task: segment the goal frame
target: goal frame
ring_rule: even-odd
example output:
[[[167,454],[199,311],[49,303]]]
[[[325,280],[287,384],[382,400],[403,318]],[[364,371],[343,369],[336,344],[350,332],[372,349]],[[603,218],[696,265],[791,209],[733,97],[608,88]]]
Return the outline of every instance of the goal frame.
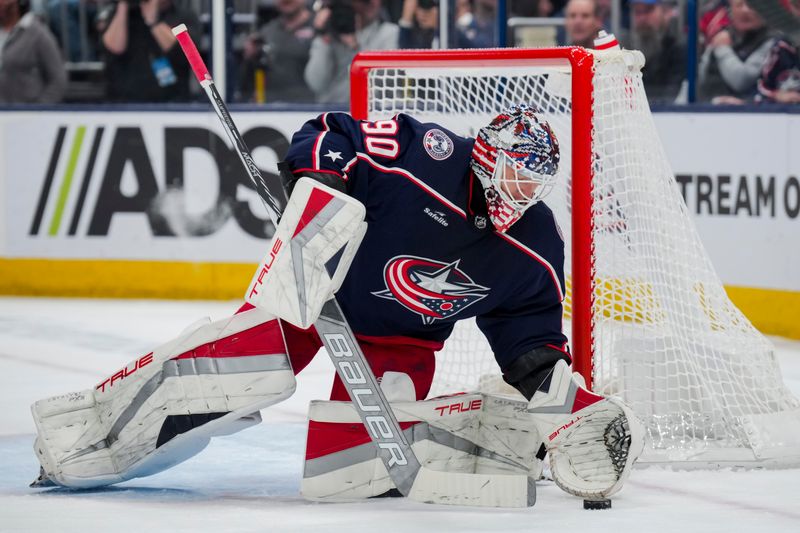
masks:
[[[546,66],[550,63],[562,66],[566,60],[571,68],[572,186],[571,208],[572,238],[572,276],[571,313],[573,370],[581,374],[585,380],[588,388],[592,389],[593,363],[593,341],[594,271],[592,255],[593,210],[593,148],[592,144],[594,91],[592,82],[594,74],[594,54],[580,46],[536,49],[511,48],[483,49],[371,51],[358,53],[352,62],[350,74],[351,114],[355,119],[368,120],[368,75],[372,68],[429,68],[444,67],[448,68],[494,66]]]
[[[570,272],[568,294],[564,301],[564,319],[570,321],[573,369],[582,375],[590,388],[625,399],[645,422],[651,445],[639,461],[682,468],[730,466],[749,468],[776,468],[800,466],[800,401],[785,387],[771,346],[729,299],[674,183],[674,176],[649,109],[640,72],[645,60],[641,52],[566,47],[535,49],[415,50],[358,53],[351,67],[351,114],[358,119],[376,119],[391,112],[429,113],[444,125],[466,113],[472,120],[456,127],[475,130],[502,106],[540,97],[542,107],[570,140],[561,150],[571,166],[571,182],[562,181],[559,197],[550,206],[569,230],[569,244],[565,246],[565,272]],[[485,387],[488,391],[503,387],[486,347],[466,322],[463,337],[453,335],[452,353],[442,350],[442,387]],[[479,81],[445,83],[451,78]],[[609,201],[618,186],[620,200]],[[624,206],[629,216],[616,220]],[[481,362],[470,359],[473,347]]]

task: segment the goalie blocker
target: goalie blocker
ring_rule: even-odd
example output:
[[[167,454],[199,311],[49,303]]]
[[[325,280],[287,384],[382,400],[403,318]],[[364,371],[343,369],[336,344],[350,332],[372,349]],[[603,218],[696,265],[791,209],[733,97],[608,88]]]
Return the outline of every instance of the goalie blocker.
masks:
[[[307,329],[315,323],[324,304],[340,287],[366,231],[365,208],[361,202],[340,191],[307,177],[302,177],[295,182],[292,194],[271,243],[270,249],[261,263],[246,293],[246,301],[302,329]]]

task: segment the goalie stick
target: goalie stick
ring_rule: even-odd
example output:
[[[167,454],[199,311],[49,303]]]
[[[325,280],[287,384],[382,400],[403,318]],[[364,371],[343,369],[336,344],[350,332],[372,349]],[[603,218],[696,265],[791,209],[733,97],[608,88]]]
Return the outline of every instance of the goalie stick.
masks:
[[[402,431],[335,298],[331,297],[324,305],[315,327],[370,437],[378,449],[378,453],[392,481],[403,495],[415,500],[430,503],[500,507],[529,507],[535,503],[535,485],[532,477],[521,474],[478,474],[434,471],[421,465]],[[280,178],[266,180],[261,174],[217,90],[210,74],[184,24],[180,24],[172,30],[200,84],[203,88],[256,189],[273,223],[277,226],[288,197]]]

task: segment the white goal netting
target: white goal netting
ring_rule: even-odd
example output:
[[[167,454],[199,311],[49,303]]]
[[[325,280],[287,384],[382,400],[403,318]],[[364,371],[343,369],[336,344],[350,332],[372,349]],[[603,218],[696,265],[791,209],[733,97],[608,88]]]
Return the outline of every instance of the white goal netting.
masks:
[[[631,52],[596,54],[593,74],[592,163],[592,256],[578,258],[591,263],[593,272],[592,339],[595,391],[620,396],[632,406],[648,428],[649,444],[642,461],[677,464],[778,465],[800,464],[800,402],[785,389],[772,347],[729,300],[690,219],[657,134],[641,81],[641,54]],[[559,140],[562,151],[560,183],[545,201],[553,209],[565,236],[568,294],[565,304],[565,332],[569,337],[572,306],[571,275],[571,237],[572,70],[568,61],[548,59],[540,64],[462,64],[425,66],[424,57],[412,67],[399,68],[390,64],[368,71],[368,118],[384,118],[402,112],[443,125],[470,137],[495,114],[515,103],[534,104],[545,114]],[[433,394],[476,388],[483,376],[500,373],[482,335],[471,322],[460,323],[438,358]]]

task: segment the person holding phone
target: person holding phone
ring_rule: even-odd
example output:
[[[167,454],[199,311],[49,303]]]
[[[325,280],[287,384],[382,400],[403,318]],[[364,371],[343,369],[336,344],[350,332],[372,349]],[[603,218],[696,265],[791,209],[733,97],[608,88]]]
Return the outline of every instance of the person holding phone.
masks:
[[[197,28],[197,18],[193,12],[179,8],[170,0],[120,0],[111,4],[100,20],[102,35],[101,42],[105,50],[106,96],[110,101],[125,102],[149,102],[186,101],[190,99],[189,85],[190,73],[189,68],[171,31],[172,26],[182,23]]]
[[[317,101],[323,103],[345,103],[349,101],[349,67],[357,52],[363,50],[379,50],[394,49],[398,47],[398,26],[382,19],[381,12],[381,0],[326,0],[316,3],[315,10],[314,27],[317,35],[312,42],[309,58],[304,74],[305,80],[316,96]]]
[[[439,48],[437,31],[439,14],[438,0],[404,0],[402,15],[398,22],[400,28],[399,39],[399,47],[405,49],[422,49]]]

